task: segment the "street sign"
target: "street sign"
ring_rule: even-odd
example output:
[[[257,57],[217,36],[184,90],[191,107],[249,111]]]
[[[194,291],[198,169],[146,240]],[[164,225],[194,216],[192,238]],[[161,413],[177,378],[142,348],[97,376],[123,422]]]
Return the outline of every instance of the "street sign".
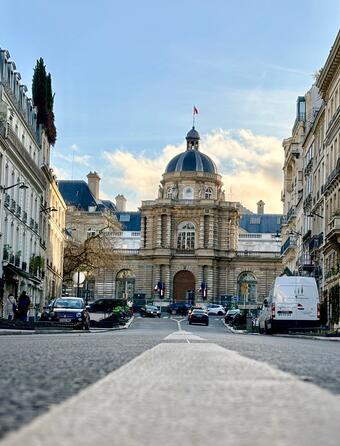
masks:
[[[233,300],[236,302],[240,301],[239,300],[239,296],[233,296]]]
[[[72,277],[75,284],[82,284],[85,280],[86,276],[84,272],[78,272],[80,271],[76,272],[75,272]]]

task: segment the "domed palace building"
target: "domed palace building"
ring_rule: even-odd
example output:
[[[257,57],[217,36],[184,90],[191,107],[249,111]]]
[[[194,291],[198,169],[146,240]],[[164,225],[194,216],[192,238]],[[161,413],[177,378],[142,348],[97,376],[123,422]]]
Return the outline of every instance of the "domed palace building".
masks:
[[[139,211],[132,212],[126,211],[126,199],[121,195],[117,195],[115,204],[99,198],[99,177],[95,172],[88,175],[88,184],[84,181],[67,180],[58,182],[60,189],[68,208],[66,215],[67,227],[72,228],[72,237],[76,237],[74,221],[75,216],[84,220],[82,227],[93,233],[102,224],[101,215],[109,211],[116,215],[121,227],[120,237],[116,246],[119,254],[115,270],[99,270],[91,279],[91,292],[90,299],[110,297],[131,299],[140,295],[158,304],[161,297],[164,303],[183,301],[190,303],[203,302],[236,303],[241,307],[256,308],[268,293],[271,283],[282,271],[280,252],[280,240],[276,234],[280,230],[282,215],[264,214],[264,202],[259,200],[257,214],[252,213],[237,202],[226,201],[221,178],[213,161],[200,150],[200,137],[194,126],[186,136],[186,150],[173,158],[166,167],[154,200],[142,201]]]
[[[129,281],[133,281],[134,293],[142,293],[158,302],[161,295],[166,302],[185,301],[191,303],[204,301],[227,302],[239,296],[239,303],[254,308],[262,301],[275,277],[282,272],[281,261],[278,252],[238,251],[238,239],[240,230],[240,203],[226,201],[221,176],[217,171],[215,163],[206,155],[200,151],[200,136],[194,126],[186,136],[186,151],[175,156],[167,165],[158,190],[158,199],[143,201],[140,208],[140,246],[137,259],[133,260],[133,256],[126,260],[131,272]]]

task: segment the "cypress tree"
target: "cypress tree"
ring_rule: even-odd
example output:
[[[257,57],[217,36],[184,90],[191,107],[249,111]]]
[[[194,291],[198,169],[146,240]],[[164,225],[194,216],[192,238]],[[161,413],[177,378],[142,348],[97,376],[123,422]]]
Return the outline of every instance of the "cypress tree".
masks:
[[[41,57],[35,66],[32,84],[32,90],[33,102],[37,109],[37,125],[42,124],[46,131],[47,137],[50,144],[54,145],[56,140],[56,129],[54,121],[53,104],[54,106],[54,95],[52,92],[52,82],[50,73],[47,75],[43,59]]]
[[[47,80],[46,71],[43,59],[41,57],[37,62],[34,71],[32,86],[33,103],[38,108],[37,117],[37,125],[41,124],[46,127],[48,113],[47,107],[47,103],[46,86]]]
[[[57,134],[55,125],[54,120],[54,114],[53,110],[54,102],[54,95],[52,92],[52,82],[51,75],[50,72],[47,76],[46,81],[46,87],[47,109],[47,123],[46,127],[47,131],[47,136],[50,144],[54,145],[56,141],[56,138]]]

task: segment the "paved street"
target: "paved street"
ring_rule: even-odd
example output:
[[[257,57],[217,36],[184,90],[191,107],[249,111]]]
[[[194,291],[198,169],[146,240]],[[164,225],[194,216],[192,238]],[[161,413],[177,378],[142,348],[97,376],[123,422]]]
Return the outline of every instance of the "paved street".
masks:
[[[0,394],[1,399],[0,416],[1,435],[17,429],[46,411],[48,407],[62,402],[84,389],[83,395],[96,399],[89,385],[106,377],[109,387],[117,375],[109,373],[125,364],[130,363],[119,390],[113,390],[105,395],[110,403],[110,412],[113,419],[124,409],[126,401],[140,400],[139,389],[151,383],[156,389],[158,384],[154,369],[159,361],[150,362],[150,353],[154,359],[159,356],[164,368],[169,360],[173,365],[158,372],[169,374],[169,369],[178,384],[188,372],[193,380],[186,381],[190,395],[189,381],[198,383],[198,394],[204,388],[203,381],[213,390],[218,382],[222,387],[235,380],[235,369],[242,370],[243,360],[247,370],[250,363],[254,376],[254,382],[247,376],[240,375],[237,388],[242,388],[242,380],[246,380],[250,393],[257,388],[256,376],[262,373],[271,377],[278,373],[280,384],[286,383],[287,375],[279,373],[276,368],[297,376],[292,382],[293,393],[288,396],[291,401],[301,396],[299,404],[306,403],[307,389],[313,389],[308,405],[310,409],[317,409],[319,399],[336,411],[339,399],[330,394],[340,395],[340,343],[311,340],[252,335],[236,335],[229,332],[219,318],[211,316],[209,326],[189,326],[186,320],[154,319],[136,318],[130,329],[111,332],[82,334],[1,336],[0,369],[1,373]],[[204,362],[201,377],[196,358],[201,355],[211,357],[216,373]],[[202,399],[202,408],[209,418],[209,410]],[[260,361],[255,363],[231,352],[239,352],[242,356]],[[175,395],[177,399],[180,408],[182,403],[181,395]],[[263,361],[275,367],[268,370]],[[228,404],[219,396],[219,404]],[[7,444],[21,444],[19,438],[13,442]],[[160,388],[159,398],[165,400]],[[318,386],[311,386],[305,382],[310,381]],[[254,403],[261,406],[260,399]],[[196,399],[192,396],[193,405]],[[203,351],[193,350],[199,348]],[[317,388],[327,389],[322,391]]]

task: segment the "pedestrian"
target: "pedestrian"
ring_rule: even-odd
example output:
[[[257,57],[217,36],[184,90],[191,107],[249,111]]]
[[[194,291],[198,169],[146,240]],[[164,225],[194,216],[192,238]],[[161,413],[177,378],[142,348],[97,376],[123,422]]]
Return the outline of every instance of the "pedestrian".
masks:
[[[19,320],[26,321],[27,321],[27,316],[28,310],[30,306],[30,299],[26,292],[27,291],[22,291],[22,292],[19,297],[18,304],[18,316]]]
[[[14,318],[17,307],[17,304],[14,296],[11,292],[4,300],[3,313],[4,318],[9,320],[13,320]]]

